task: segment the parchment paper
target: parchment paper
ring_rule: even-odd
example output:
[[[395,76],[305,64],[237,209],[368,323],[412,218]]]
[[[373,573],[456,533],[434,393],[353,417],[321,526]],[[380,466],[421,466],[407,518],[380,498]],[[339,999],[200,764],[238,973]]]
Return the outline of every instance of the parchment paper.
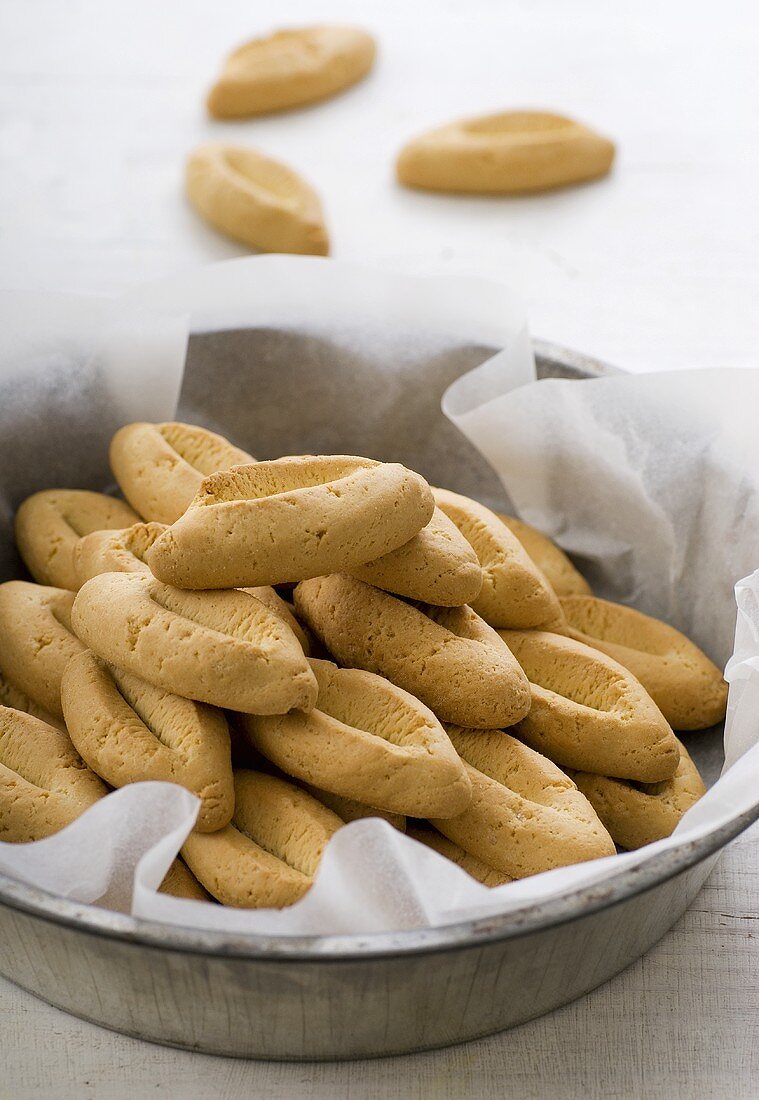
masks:
[[[15,296],[0,301],[0,577],[19,575],[11,545],[11,513],[23,496],[44,485],[109,486],[106,449],[110,432],[123,420],[169,418],[181,375],[188,321],[191,329],[178,415],[220,430],[259,457],[304,451],[358,453],[404,461],[436,482],[518,510],[577,556],[597,591],[668,619],[692,635],[716,661],[729,659],[730,700],[725,735],[728,770],[682,821],[674,837],[640,851],[562,869],[489,891],[446,860],[377,819],[352,822],[330,841],[313,888],[300,903],[284,911],[239,911],[166,897],[154,891],[195,820],[198,800],[173,784],[136,784],[108,796],[60,834],[30,846],[0,844],[0,870],[69,897],[188,926],[283,934],[369,932],[431,925],[516,908],[643,862],[654,852],[710,831],[755,803],[759,789],[759,572],[758,447],[752,427],[759,401],[757,372],[692,372],[595,380],[536,382],[524,318],[513,296],[493,285],[461,280],[412,280],[313,259],[262,257],[209,267],[115,301]],[[701,762],[717,754],[714,736],[693,733],[688,746],[714,745],[714,752],[695,752]]]

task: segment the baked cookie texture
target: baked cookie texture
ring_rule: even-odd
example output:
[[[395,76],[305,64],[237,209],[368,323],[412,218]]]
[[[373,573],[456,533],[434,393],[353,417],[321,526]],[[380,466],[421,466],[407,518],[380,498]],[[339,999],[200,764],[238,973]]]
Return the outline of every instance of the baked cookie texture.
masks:
[[[116,432],[110,444],[109,459],[112,471],[121,490],[138,515],[130,521],[109,526],[127,528],[138,519],[166,524],[174,523],[184,512],[198,491],[204,477],[216,472],[256,461],[248,453],[234,446],[224,437],[201,427],[178,422],[151,423],[135,422],[124,426]]]
[[[73,743],[83,760],[112,787],[118,788],[139,781],[165,781],[181,785],[202,800],[196,827],[202,832],[217,830],[230,822],[234,806],[234,794],[230,740],[226,719],[221,711],[166,692],[123,670],[111,667],[88,650],[71,659],[63,676],[61,694],[67,729]]]
[[[296,637],[282,619],[254,597],[242,591],[186,592],[137,573],[106,573],[92,578],[79,590],[72,608],[72,626],[84,645],[113,666],[121,668],[172,694],[230,709],[263,713],[283,713],[294,707],[310,709],[316,701],[317,683]]]
[[[336,794],[392,812],[416,817],[453,816],[465,808],[472,796],[465,769],[435,715],[416,698],[379,675],[356,669],[340,669],[330,661],[310,660],[319,688],[316,707],[308,713],[296,710],[284,715],[266,717],[249,715],[242,717],[243,727],[255,748],[289,775]]]
[[[369,806],[364,803],[329,792],[305,782],[302,787],[310,794],[338,816],[346,823],[357,820],[376,817],[386,821],[395,828],[402,832],[406,831],[406,816]]]
[[[515,728],[516,735],[561,766],[642,782],[654,782],[673,777],[680,755],[675,736],[661,712],[636,678],[620,664],[599,651],[564,636],[540,631],[499,631],[501,636],[512,650],[531,683],[532,703],[529,713]]]
[[[11,581],[0,584],[0,673],[37,706],[60,720],[64,719],[60,695],[62,677],[69,659],[85,648],[72,631],[71,614],[75,594],[68,590],[21,581]]]
[[[552,627],[561,621],[562,615],[558,599],[545,577],[525,551],[522,545],[495,513],[478,502],[446,490],[434,489],[436,505],[445,513],[476,552],[482,571],[482,588],[470,606],[492,626],[520,628]]]
[[[558,867],[615,854],[615,845],[591,805],[571,780],[551,761],[501,730],[468,730],[448,726],[448,733],[456,749],[466,763],[472,783],[473,794],[470,806],[457,817],[432,821],[434,826],[457,845],[488,865],[514,878],[520,878]]]
[[[157,892],[180,898],[201,901],[211,901],[210,896],[181,859],[177,858],[171,864]]]
[[[696,730],[708,728],[722,721],[725,717],[728,687],[720,671],[693,642],[668,624],[628,607],[594,597],[578,595],[561,600],[568,627],[565,632],[571,637],[608,655],[628,669],[642,684],[672,727],[681,730]]]
[[[445,606],[458,606],[469,603],[476,599],[482,587],[482,571],[475,551],[445,514],[437,506],[429,522],[418,534],[397,549],[379,558],[359,566],[351,571],[353,576],[367,583],[397,595],[430,604]]]
[[[418,827],[408,830],[407,834],[413,839],[436,851],[457,865],[482,884],[492,888],[513,881],[510,876],[489,866],[431,827],[423,828]]]
[[[270,35],[247,42],[232,52],[226,60],[221,75],[209,93],[207,104],[210,115],[222,119],[254,116],[301,106],[328,98],[356,83],[368,73],[374,61],[377,46],[371,35],[357,28],[342,26],[315,26],[306,28],[277,31]]]
[[[430,190],[469,193],[509,194],[542,191],[599,178],[609,173],[614,159],[615,148],[612,142],[581,123],[555,113],[522,110],[466,119],[437,128],[409,142],[402,150],[397,161],[397,178],[406,186]]]
[[[344,573],[304,581],[295,588],[294,599],[297,612],[341,665],[379,674],[423,702],[442,721],[452,721],[482,728],[514,724],[527,713],[531,704],[528,681],[506,644],[469,607],[455,608],[416,607]]]
[[[125,529],[96,531],[79,539],[73,549],[73,563],[78,582],[77,589],[92,577],[109,572],[129,572],[150,575],[150,571],[144,559],[147,551],[153,543],[167,528],[165,524],[154,522],[138,522]]]
[[[37,704],[24,692],[9,680],[0,671],[0,706],[24,712],[30,714],[46,724],[66,733],[66,728],[63,719],[52,714]]]
[[[182,849],[182,855],[194,875],[211,894],[225,905],[247,908],[285,907],[299,900],[311,886],[327,842],[344,823],[340,818],[303,790],[279,778],[254,771],[237,771],[235,775],[235,809],[231,825],[213,833],[191,833]]]
[[[528,555],[541,571],[557,596],[590,595],[591,589],[589,584],[560,547],[543,533],[520,519],[496,511],[497,517],[504,523],[520,542]]]
[[[251,148],[226,144],[208,144],[198,148],[188,157],[185,168],[185,190],[190,204],[207,223],[227,237],[259,251],[327,256],[329,252],[329,238],[319,197],[314,189],[290,167]]]
[[[67,489],[50,489],[33,494],[20,505],[15,518],[15,536],[20,555],[34,580],[41,584],[75,591],[79,585],[72,554],[80,537],[101,529],[124,528],[140,519],[126,503],[100,493]]]
[[[258,463],[209,476],[183,516],[158,538],[145,557],[154,575],[167,583],[188,589],[241,587],[279,584],[351,569],[400,547],[427,525],[435,507],[427,481],[398,463],[382,463],[351,456],[299,456]]]
[[[54,834],[67,825],[107,793],[107,788],[79,757],[66,733],[50,726],[29,714],[0,706],[0,841],[16,843],[32,842]]]
[[[616,843],[622,848],[633,850],[671,835],[684,813],[705,794],[706,789],[696,767],[683,744],[679,740],[680,758],[676,772],[671,779],[651,784],[635,784],[585,772],[572,772],[572,778],[591,803]]]

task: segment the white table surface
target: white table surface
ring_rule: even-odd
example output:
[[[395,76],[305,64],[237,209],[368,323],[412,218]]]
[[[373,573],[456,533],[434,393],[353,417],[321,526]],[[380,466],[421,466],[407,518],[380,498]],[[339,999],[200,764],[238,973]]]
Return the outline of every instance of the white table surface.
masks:
[[[534,332],[634,370],[756,365],[759,286],[759,106],[755,76],[758,26],[753,3],[735,0],[709,5],[683,0],[616,5],[600,0],[446,0],[284,1],[276,12],[249,3],[187,0],[2,0],[0,18],[0,285],[114,291],[186,266],[242,254],[198,222],[181,197],[182,159],[193,145],[211,139],[245,141],[294,165],[316,185],[324,200],[336,257],[407,270],[487,275],[507,281],[527,298]],[[179,1096],[358,1097],[751,1097],[759,1093],[759,830],[733,844],[695,905],[661,944],[621,976],[574,1005],[499,1037],[438,1053],[354,1065],[298,1066],[246,1063],[186,1054],[130,1040],[74,1020],[0,981],[0,1097]],[[519,106],[541,106],[576,115],[618,140],[618,163],[610,179],[554,195],[506,200],[453,198],[402,191],[392,181],[392,158],[404,139],[455,116]],[[260,29],[315,20],[360,22],[379,35],[381,56],[371,79],[330,103],[284,116],[234,124],[211,123],[204,115],[202,96],[226,50]]]

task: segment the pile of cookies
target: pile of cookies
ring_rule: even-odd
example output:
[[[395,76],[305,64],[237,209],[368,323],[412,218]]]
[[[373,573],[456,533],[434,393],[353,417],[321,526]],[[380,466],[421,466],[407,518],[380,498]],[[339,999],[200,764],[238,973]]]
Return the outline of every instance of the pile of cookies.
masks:
[[[60,830],[113,788],[148,779],[179,783],[201,800],[197,823],[161,888],[171,893],[244,907],[287,906],[308,891],[329,838],[350,820],[379,816],[491,886],[663,838],[705,790],[697,771],[674,731],[712,727],[725,716],[726,686],[719,671],[691,641],[664,623],[595,596],[561,549],[524,523],[428,482],[400,464],[350,456],[295,456],[260,462],[209,430],[180,423],[135,423],[116,432],[109,459],[124,500],[83,490],[43,490],[23,502],[16,516],[17,547],[32,578],[0,584],[0,841],[31,842]]]

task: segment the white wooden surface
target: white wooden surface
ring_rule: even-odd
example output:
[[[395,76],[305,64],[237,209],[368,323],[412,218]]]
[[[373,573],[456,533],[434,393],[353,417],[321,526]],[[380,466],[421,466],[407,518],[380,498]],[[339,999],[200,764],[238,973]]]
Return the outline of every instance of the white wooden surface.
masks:
[[[284,1],[276,11],[241,0],[65,0],[2,0],[0,15],[0,285],[113,290],[184,266],[241,254],[198,223],[181,198],[181,163],[186,151],[201,140],[230,138],[258,146],[304,172],[323,194],[336,256],[410,270],[486,274],[511,282],[527,297],[534,333],[588,351],[630,369],[756,365],[759,271],[759,115],[755,77],[758,20],[751,0],[725,0],[717,6],[678,0],[616,5],[600,0],[460,0]],[[240,1063],[175,1052],[125,1039],[66,1017],[0,980],[0,1097],[242,1096],[360,1098],[405,1097],[753,1097],[759,1093],[759,830],[735,843],[691,911],[655,950],[620,977],[575,1005],[500,1037],[443,1052],[381,1062],[317,1066]],[[514,200],[461,199],[404,192],[392,183],[391,159],[404,139],[452,116],[515,106],[542,106],[575,114],[617,139],[621,151],[611,179],[560,194]],[[369,81],[327,105],[254,123],[218,124],[205,119],[201,98],[225,50],[274,21],[281,23],[339,19],[362,23],[380,36],[381,60]]]

